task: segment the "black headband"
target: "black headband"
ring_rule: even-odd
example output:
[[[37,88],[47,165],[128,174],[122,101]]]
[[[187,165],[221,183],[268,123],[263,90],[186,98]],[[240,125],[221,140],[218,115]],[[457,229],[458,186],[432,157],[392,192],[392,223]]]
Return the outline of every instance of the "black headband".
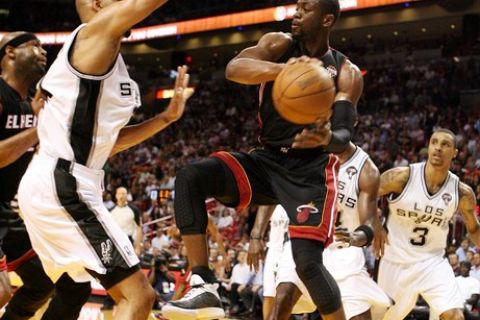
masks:
[[[2,59],[5,53],[7,45],[8,46],[17,47],[22,44],[33,40],[38,40],[38,39],[35,35],[35,34],[27,32],[28,33],[23,33],[18,36],[11,39],[11,40],[4,44],[2,48],[0,48],[0,59]]]

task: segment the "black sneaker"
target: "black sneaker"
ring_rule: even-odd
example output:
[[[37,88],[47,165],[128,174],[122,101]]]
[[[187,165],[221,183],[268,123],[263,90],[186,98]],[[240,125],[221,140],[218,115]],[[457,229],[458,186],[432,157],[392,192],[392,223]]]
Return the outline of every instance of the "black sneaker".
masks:
[[[190,282],[191,290],[181,299],[176,301],[172,301],[166,304],[162,309],[162,315],[169,320],[179,320],[200,319],[204,320],[223,319],[225,316],[217,289],[218,289],[218,284],[211,284],[205,283],[199,275],[193,274],[191,277]]]

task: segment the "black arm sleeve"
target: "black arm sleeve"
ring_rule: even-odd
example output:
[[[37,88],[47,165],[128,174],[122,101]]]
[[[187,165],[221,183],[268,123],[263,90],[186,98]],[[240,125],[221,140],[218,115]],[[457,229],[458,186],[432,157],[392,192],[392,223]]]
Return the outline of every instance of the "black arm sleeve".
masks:
[[[333,110],[332,115],[330,120],[331,124],[332,136],[330,143],[325,148],[327,152],[334,153],[340,153],[344,151],[348,145],[352,138],[354,130],[354,126],[356,121],[356,111],[352,103],[348,101],[344,100],[338,100],[333,105]]]
[[[137,226],[141,226],[141,213],[139,208],[131,204],[128,204],[128,205],[132,210],[134,213],[134,219]]]

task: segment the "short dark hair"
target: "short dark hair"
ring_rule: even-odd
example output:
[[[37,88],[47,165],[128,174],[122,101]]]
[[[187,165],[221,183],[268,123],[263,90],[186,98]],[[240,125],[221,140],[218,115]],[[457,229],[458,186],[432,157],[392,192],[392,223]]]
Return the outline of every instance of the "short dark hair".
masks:
[[[333,14],[335,19],[334,21],[335,23],[338,19],[340,15],[340,5],[339,0],[320,0],[320,2],[324,9],[326,13]]]
[[[460,262],[460,266],[464,266],[468,269],[471,269],[471,263],[469,261],[463,260],[465,261]]]
[[[457,147],[456,140],[456,136],[454,132],[449,129],[445,128],[439,128],[435,130],[432,135],[436,133],[445,133],[451,135],[453,140],[454,146],[455,149]]]

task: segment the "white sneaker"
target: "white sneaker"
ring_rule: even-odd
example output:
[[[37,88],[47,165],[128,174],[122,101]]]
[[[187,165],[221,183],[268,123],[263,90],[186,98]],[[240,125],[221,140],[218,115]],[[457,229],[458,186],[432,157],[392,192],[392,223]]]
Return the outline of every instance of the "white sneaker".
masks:
[[[211,284],[205,283],[199,275],[192,274],[190,281],[191,290],[181,299],[176,301],[172,301],[166,304],[162,309],[162,315],[169,320],[181,320],[200,319],[204,320],[223,319],[225,315],[217,289],[218,289],[218,284]]]

